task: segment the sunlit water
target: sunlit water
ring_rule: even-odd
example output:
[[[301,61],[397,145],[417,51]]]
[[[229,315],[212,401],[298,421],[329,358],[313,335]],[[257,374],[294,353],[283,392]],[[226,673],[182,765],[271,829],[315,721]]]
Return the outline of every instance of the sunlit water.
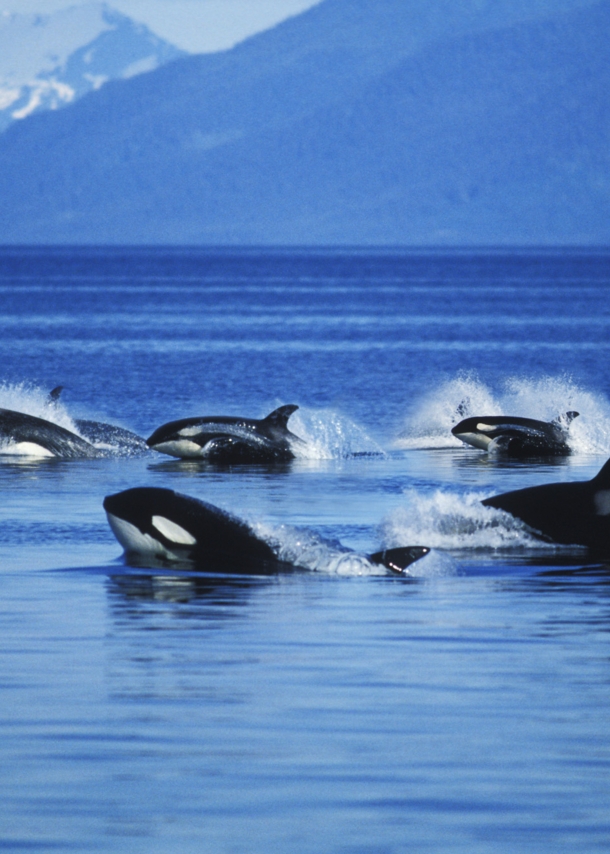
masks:
[[[537,542],[521,524],[479,502],[491,494],[538,483],[590,479],[610,455],[610,254],[438,254],[74,250],[0,250],[0,406],[53,420],[73,431],[77,418],[105,420],[146,436],[165,421],[190,415],[263,416],[282,403],[300,404],[288,426],[306,442],[291,465],[221,468],[149,454],[66,461],[0,455],[0,692],[0,847],[5,851],[280,852],[391,854],[406,852],[606,852],[610,847],[610,571],[578,550]],[[240,514],[307,568],[275,576],[210,576],[127,567],[101,509],[103,496],[136,485],[168,486]],[[571,456],[560,459],[511,462],[462,446],[449,430],[465,414],[516,414],[549,420],[572,408],[581,412],[570,428]],[[332,543],[366,554],[385,546],[423,544],[434,549],[404,579],[356,559],[346,565]],[[61,383],[63,396],[51,406],[47,393]]]

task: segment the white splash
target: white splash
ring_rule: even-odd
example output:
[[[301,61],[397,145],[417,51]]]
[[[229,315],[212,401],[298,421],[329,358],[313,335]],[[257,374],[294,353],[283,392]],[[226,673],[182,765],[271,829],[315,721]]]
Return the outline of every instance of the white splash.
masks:
[[[329,409],[314,410],[301,408],[291,417],[289,429],[302,439],[304,443],[294,443],[292,449],[296,457],[302,459],[343,459],[355,456],[385,456],[384,450],[358,425],[335,410]]]
[[[489,390],[471,373],[460,373],[456,379],[446,381],[419,401],[409,419],[408,425],[395,443],[397,447],[408,449],[413,448],[444,448],[461,446],[463,443],[451,434],[451,428],[461,420],[472,415],[500,412],[500,404]]]
[[[410,542],[424,544],[434,549],[457,550],[492,550],[523,549],[550,550],[558,548],[535,538],[521,521],[500,510],[483,506],[480,502],[485,495],[473,494],[461,494],[440,490],[427,494],[422,494],[413,489],[404,493],[404,504],[387,518],[381,525],[381,536],[388,549]]]
[[[570,410],[576,410],[581,414],[571,423],[568,434],[568,444],[575,453],[610,454],[610,402],[603,394],[590,391],[577,384],[569,375],[534,377],[508,377],[497,391],[490,389],[473,373],[459,373],[455,379],[445,382],[417,403],[409,419],[408,425],[395,444],[400,448],[456,447],[463,444],[451,434],[451,428],[462,419],[473,416],[506,415],[526,417],[550,422]]]
[[[263,522],[252,522],[251,526],[257,536],[266,541],[274,551],[278,559],[302,568],[334,575],[353,576],[386,575],[388,570],[381,566],[373,564],[363,555],[345,549],[338,543],[324,538],[306,529],[298,529],[288,525],[273,526]]]
[[[31,383],[22,382],[17,384],[5,383],[0,384],[0,407],[34,416],[56,424],[74,433],[78,433],[75,424],[60,401],[52,401],[49,395],[49,390],[41,388]]]

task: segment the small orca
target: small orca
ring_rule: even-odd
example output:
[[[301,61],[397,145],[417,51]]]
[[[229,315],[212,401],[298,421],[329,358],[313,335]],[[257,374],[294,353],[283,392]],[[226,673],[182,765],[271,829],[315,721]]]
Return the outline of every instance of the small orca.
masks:
[[[0,409],[0,445],[9,447],[12,453],[27,455],[67,458],[92,458],[101,456],[101,452],[85,439],[54,423],[28,414],[6,409]]]
[[[169,489],[156,487],[136,487],[105,497],[103,504],[111,529],[129,557],[139,559],[182,563],[211,571],[215,570],[233,573],[246,572],[272,572],[293,566],[283,562],[271,545],[243,520],[213,505]],[[409,565],[430,552],[427,547],[389,548],[366,557],[370,563],[382,566],[402,574]]]
[[[149,448],[145,440],[132,431],[108,423],[85,419],[72,419],[80,435],[93,445],[104,445],[114,449],[120,450],[127,454],[139,452],[148,452]],[[60,385],[54,388],[49,394],[49,406],[57,404],[64,387]]]
[[[585,546],[599,555],[610,557],[610,460],[608,460],[596,476],[588,481],[546,484],[513,491],[483,500],[483,505],[501,509],[520,519],[545,539],[560,544]]]
[[[573,419],[580,414],[575,411],[569,411],[550,422],[545,422],[527,418],[507,416],[491,416],[469,417],[459,422],[451,431],[453,435],[472,446],[490,452],[498,451],[514,457],[557,455],[565,455],[571,453],[567,441],[567,430]]]
[[[149,447],[159,452],[184,459],[201,458],[220,463],[235,463],[288,461],[295,458],[291,445],[304,442],[300,438],[288,430],[287,423],[290,416],[299,408],[295,405],[283,405],[261,420],[225,416],[193,417],[169,422],[156,429],[146,441]]]

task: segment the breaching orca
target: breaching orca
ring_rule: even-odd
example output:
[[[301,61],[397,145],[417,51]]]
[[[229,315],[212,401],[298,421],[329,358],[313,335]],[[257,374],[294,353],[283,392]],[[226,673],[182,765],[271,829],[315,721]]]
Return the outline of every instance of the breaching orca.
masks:
[[[148,452],[149,448],[145,440],[132,431],[108,423],[85,419],[73,419],[79,434],[93,445],[104,445],[109,447],[113,450],[122,452],[126,454],[134,454],[138,452]],[[54,405],[58,402],[64,387],[60,385],[54,388],[49,394],[49,405]]]
[[[540,485],[510,492],[485,499],[482,503],[487,506],[501,509],[520,519],[545,539],[561,544],[586,546],[598,555],[610,557],[610,460],[608,460],[597,475],[589,481]]]
[[[243,520],[213,505],[166,488],[150,487],[137,487],[106,497],[103,503],[111,529],[129,557],[157,562],[182,563],[202,569],[232,572],[273,572],[288,565],[279,557],[272,545],[260,536]],[[415,546],[385,550],[366,557],[370,563],[380,565],[399,573],[404,572],[409,565],[429,552],[428,548]]]
[[[235,463],[288,461],[294,458],[292,445],[304,441],[288,430],[287,423],[290,416],[299,408],[295,405],[283,405],[261,420],[224,416],[194,417],[173,421],[160,426],[147,440],[148,446],[156,451],[180,458],[203,458],[212,462]]]
[[[74,433],[50,421],[20,412],[0,408],[0,445],[10,449],[11,453],[40,456],[67,458],[77,458],[81,457],[92,458],[102,455],[92,444]]]
[[[499,451],[511,456],[565,455],[571,453],[567,441],[567,432],[572,420],[580,414],[575,411],[570,411],[550,422],[545,422],[527,418],[506,416],[483,416],[466,418],[453,427],[451,432],[465,443],[489,452]]]

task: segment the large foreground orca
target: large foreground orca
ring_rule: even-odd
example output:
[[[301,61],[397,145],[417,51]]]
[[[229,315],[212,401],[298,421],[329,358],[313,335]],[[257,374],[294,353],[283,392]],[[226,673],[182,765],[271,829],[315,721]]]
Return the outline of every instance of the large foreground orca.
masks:
[[[483,416],[466,418],[453,427],[451,432],[465,443],[489,452],[499,451],[511,456],[565,455],[570,453],[567,437],[568,429],[573,419],[580,414],[575,411],[570,411],[550,422],[545,422],[528,418],[505,416]]]
[[[145,440],[134,432],[108,423],[87,419],[73,419],[74,423],[79,434],[92,444],[106,446],[115,451],[119,451],[125,454],[134,454],[138,452],[148,452],[149,448]],[[49,406],[57,404],[64,387],[60,385],[54,388],[49,394]]]
[[[52,422],[24,413],[6,409],[0,409],[0,447],[15,454],[67,458],[77,458],[82,457],[91,458],[100,456],[101,452],[89,442],[72,432]]]
[[[287,423],[290,416],[299,408],[295,405],[283,405],[261,420],[225,416],[193,417],[169,422],[158,428],[147,440],[148,446],[162,453],[181,458],[203,458],[213,462],[225,463],[289,461],[295,457],[291,446],[304,441],[288,430]]]
[[[279,556],[276,549],[243,520],[213,505],[166,488],[150,487],[137,487],[106,497],[103,504],[111,528],[128,557],[189,564],[199,568],[232,572],[273,572],[286,565]],[[415,546],[385,550],[365,557],[369,562],[402,573],[412,563],[428,553],[428,548]]]
[[[501,494],[484,500],[482,504],[503,510],[520,519],[545,539],[561,544],[586,546],[598,555],[610,558],[610,460],[608,460],[597,475],[592,480],[567,483],[559,483],[536,486]]]

